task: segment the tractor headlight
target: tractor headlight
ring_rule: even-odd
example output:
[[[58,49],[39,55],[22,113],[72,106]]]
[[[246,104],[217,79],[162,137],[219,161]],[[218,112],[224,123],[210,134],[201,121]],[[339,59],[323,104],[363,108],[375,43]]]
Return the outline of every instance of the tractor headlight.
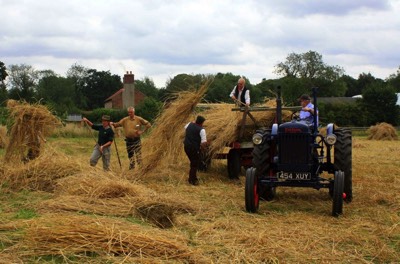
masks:
[[[337,139],[336,135],[332,134],[330,134],[326,136],[325,141],[327,145],[333,145],[335,144]]]
[[[254,144],[254,145],[258,145],[262,143],[263,138],[261,134],[254,134],[252,138],[252,140]]]

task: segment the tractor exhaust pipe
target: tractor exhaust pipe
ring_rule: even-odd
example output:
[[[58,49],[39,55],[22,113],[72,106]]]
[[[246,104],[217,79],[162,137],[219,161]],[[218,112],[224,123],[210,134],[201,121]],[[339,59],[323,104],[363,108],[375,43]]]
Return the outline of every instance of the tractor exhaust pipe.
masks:
[[[318,134],[318,124],[317,122],[318,118],[317,99],[317,87],[313,87],[312,90],[313,99],[314,107],[313,123],[314,125],[314,134]]]
[[[277,97],[276,101],[277,105],[276,110],[276,122],[279,126],[282,122],[282,110],[281,93],[281,86],[278,86],[277,89]]]

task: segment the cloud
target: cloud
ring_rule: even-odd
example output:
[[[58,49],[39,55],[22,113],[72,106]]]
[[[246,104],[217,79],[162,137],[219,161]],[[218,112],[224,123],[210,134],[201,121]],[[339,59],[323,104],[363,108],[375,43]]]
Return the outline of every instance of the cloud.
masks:
[[[24,63],[39,69],[52,69],[61,74],[65,74],[69,67],[75,63],[99,70],[107,70],[121,76],[127,70],[132,70],[139,79],[146,76],[152,78],[158,87],[162,87],[168,79],[180,73],[205,73],[230,72],[248,77],[252,83],[258,83],[264,78],[276,78],[273,71],[275,65],[285,60],[286,56],[292,52],[301,53],[311,50],[320,53],[327,64],[339,65],[355,77],[365,71],[377,77],[384,78],[397,71],[400,59],[398,52],[400,24],[398,17],[400,1],[360,0],[351,1],[339,0],[244,1],[232,0],[210,1],[159,0],[137,1],[120,0],[52,1],[15,0],[2,2],[0,13],[3,25],[0,34],[0,58],[6,65]]]

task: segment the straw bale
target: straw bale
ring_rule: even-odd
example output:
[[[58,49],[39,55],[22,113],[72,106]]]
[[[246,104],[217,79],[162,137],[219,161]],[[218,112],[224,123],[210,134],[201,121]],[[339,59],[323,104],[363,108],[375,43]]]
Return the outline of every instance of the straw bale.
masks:
[[[45,137],[49,135],[53,130],[53,129],[61,124],[60,120],[52,114],[47,107],[39,104],[31,104],[24,102],[18,102],[14,100],[8,100],[7,105],[10,112],[8,119],[8,121],[10,128],[10,136],[9,143],[6,148],[5,157],[5,162],[13,162],[25,157],[27,151],[31,149],[37,156],[41,151],[43,143],[41,144]]]
[[[160,116],[156,119],[154,127],[148,137],[144,139],[142,145],[145,150],[143,153],[143,159],[145,162],[140,169],[140,175],[145,174],[165,162],[172,163],[178,160],[179,155],[182,151],[182,145],[184,134],[184,125],[192,119],[196,114],[195,109],[196,105],[200,102],[208,88],[210,82],[208,81],[196,91],[185,91],[177,94],[177,98],[169,105],[164,110]]]
[[[242,114],[241,112],[236,112],[232,111],[234,104],[221,104],[217,107],[213,107],[206,111],[205,114],[207,116],[207,120],[205,121],[204,125],[209,143],[209,152],[210,156],[218,152],[229,143],[234,141],[237,139],[238,131],[238,126],[240,122]]]
[[[160,228],[169,228],[175,225],[176,215],[183,212],[194,212],[194,209],[183,204],[165,202],[160,199],[151,200],[144,197],[130,197],[130,196],[115,198],[101,199],[90,197],[71,195],[62,195],[53,199],[44,201],[38,204],[37,210],[42,213],[67,212],[81,212],[106,216],[126,217],[133,216],[141,218],[142,220]]]
[[[396,129],[390,124],[383,122],[384,123],[379,123],[375,126],[371,126],[367,131],[369,141],[370,140],[398,140],[398,137]]]
[[[205,259],[197,252],[191,250],[187,245],[188,241],[182,237],[175,234],[167,233],[140,225],[133,224],[125,221],[107,218],[62,214],[49,214],[31,221],[25,233],[24,239],[12,248],[7,249],[10,250],[14,249],[19,257],[24,258],[34,256],[59,255],[63,256],[76,255],[85,255],[89,253],[93,253],[103,256],[126,256],[135,257],[154,258],[155,261],[172,260],[190,263],[204,262]]]
[[[19,190],[23,189],[36,190],[51,192],[54,190],[56,184],[56,180],[62,178],[75,174],[81,170],[80,166],[76,161],[69,158],[65,155],[59,152],[52,151],[45,152],[38,158],[28,163],[24,164],[23,163],[5,164],[1,168],[3,172],[0,176],[3,182],[7,182],[10,188],[14,190]]]
[[[224,147],[235,141],[250,141],[257,128],[270,128],[274,122],[276,114],[276,100],[270,100],[262,104],[256,105],[260,107],[270,107],[272,111],[254,111],[249,113],[255,118],[255,123],[248,115],[246,119],[243,138],[239,139],[239,136],[241,128],[241,124],[244,112],[236,111],[231,111],[235,106],[231,104],[224,104],[214,105],[206,110],[205,113],[207,119],[204,126],[206,130],[209,143],[209,154],[211,157],[218,153],[223,152]],[[291,115],[291,111],[282,111],[282,120],[289,120]]]
[[[177,201],[162,194],[160,195],[142,185],[124,180],[111,175],[94,174],[94,173],[85,174],[81,173],[58,181],[55,193],[60,195],[54,199],[42,202],[38,207],[39,211],[46,212],[52,212],[73,211],[116,216],[138,216],[148,222],[162,228],[166,228],[173,227],[176,213],[193,213],[195,209],[182,202]]]
[[[175,209],[167,204],[151,202],[150,204],[143,205],[136,208],[136,212],[143,218],[147,221],[149,221],[161,228],[167,228],[172,227],[175,220]]]
[[[5,126],[0,126],[0,147],[1,149],[5,148],[8,144],[9,140],[7,134],[7,130]]]
[[[37,209],[40,213],[69,212],[76,212],[101,215],[106,216],[128,217],[133,215],[135,211],[134,205],[131,197],[124,197],[109,199],[101,199],[90,197],[85,196],[69,195],[64,194],[54,198],[55,199],[47,200],[43,201],[37,205]]]
[[[57,186],[55,193],[59,194],[76,195],[84,196],[101,199],[106,198],[117,198],[127,196],[133,196],[144,195],[150,193],[150,190],[128,181],[111,174],[108,174],[103,171],[90,170],[86,172],[81,172],[67,178],[61,179],[57,182]]]

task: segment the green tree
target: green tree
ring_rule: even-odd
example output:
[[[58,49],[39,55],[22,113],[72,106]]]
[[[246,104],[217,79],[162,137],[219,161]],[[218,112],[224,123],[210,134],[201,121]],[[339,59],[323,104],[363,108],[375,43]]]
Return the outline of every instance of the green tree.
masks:
[[[4,82],[8,75],[6,66],[5,65],[1,60],[0,63],[0,81],[4,86],[5,84]]]
[[[221,102],[232,103],[232,100],[229,95],[239,79],[239,78],[243,77],[246,81],[246,86],[250,91],[251,104],[258,103],[262,101],[262,91],[258,87],[254,87],[250,82],[245,76],[235,75],[231,73],[218,73],[215,75],[210,75],[206,78],[212,78],[212,83],[211,83],[205,96],[205,100],[208,102],[217,103]]]
[[[173,78],[167,81],[166,88],[167,91],[171,93],[190,90],[199,88],[204,82],[207,78],[207,76],[200,74],[195,75],[183,74],[178,74]]]
[[[388,77],[387,82],[393,87],[398,94],[400,91],[400,65],[399,67],[396,74],[392,74]]]
[[[84,77],[81,82],[78,83],[77,95],[85,97],[87,104],[83,106],[86,110],[100,108],[104,107],[104,101],[110,96],[121,88],[122,84],[120,76],[116,75],[112,75],[109,71],[98,71],[94,69],[90,69],[88,72],[88,76]]]
[[[10,86],[9,97],[16,100],[23,99],[28,102],[32,102],[36,101],[35,96],[35,89],[37,84],[39,80],[39,72],[29,65],[22,64],[20,65],[11,65],[9,72],[9,78]]]
[[[357,80],[357,90],[361,92],[358,94],[363,94],[365,89],[370,86],[375,84],[380,86],[384,85],[384,81],[381,79],[376,78],[369,73],[367,73],[369,74],[364,73],[360,74]]]
[[[82,87],[85,85],[85,78],[87,78],[89,74],[89,68],[87,68],[83,66],[76,63],[72,65],[71,66],[67,72],[67,78],[68,78],[72,79],[75,85],[75,93],[76,95],[74,99],[75,105],[79,108],[84,109],[88,109],[88,101],[86,97],[84,96]]]
[[[5,79],[6,79],[8,75],[6,66],[5,65],[1,60],[0,62],[0,103],[1,105],[5,105],[5,102],[8,98],[8,92],[5,83]]]
[[[345,96],[347,89],[346,83],[343,80],[339,79],[333,81],[323,78],[319,78],[315,80],[314,80],[313,84],[309,84],[310,87],[317,87],[318,89],[318,96],[321,97],[341,97]]]
[[[299,105],[298,99],[302,94],[307,93],[311,95],[311,91],[312,87],[309,84],[307,79],[292,77],[294,76],[289,76],[278,79],[274,80],[265,80],[256,86],[260,90],[262,95],[266,98],[276,98],[277,94],[277,87],[280,86],[281,90],[282,101],[284,105],[288,106]]]
[[[231,73],[217,73],[217,74],[213,76],[213,82],[211,83],[205,96],[205,100],[208,102],[214,103],[225,102],[230,103],[233,101],[232,100],[229,96],[230,93],[240,77],[241,76],[235,75]],[[247,86],[247,81],[246,84]]]
[[[60,77],[52,75],[50,75],[40,79],[37,89],[37,93],[39,98],[43,99],[44,103],[50,106],[60,116],[63,114],[71,113],[75,113],[79,112],[75,104],[74,99],[76,97],[75,90],[75,81],[71,78]]]
[[[399,120],[400,108],[396,105],[397,101],[397,96],[393,87],[392,86],[376,82],[370,85],[364,90],[362,96],[364,97],[360,101],[365,114],[367,118],[368,125],[374,125],[377,123],[384,122],[389,123],[393,125],[399,125]]]
[[[350,97],[356,95],[360,95],[362,92],[359,88],[357,84],[357,80],[354,78],[348,75],[342,75],[344,76],[340,77],[340,80],[343,81],[347,88],[346,91],[345,96]]]
[[[317,52],[313,51],[309,51],[301,54],[292,53],[287,56],[285,62],[278,63],[275,67],[275,73],[284,77],[291,77],[311,79],[322,78],[327,79],[333,81],[338,79],[345,72],[342,68],[338,66],[330,66],[324,63],[322,59],[322,55]]]
[[[287,98],[291,101],[293,101],[295,93],[297,97],[301,94],[299,91],[311,91],[312,87],[319,87],[319,96],[343,96],[346,92],[347,87],[340,77],[344,74],[344,70],[338,66],[331,66],[324,63],[320,54],[314,51],[311,51],[301,54],[292,53],[288,55],[285,62],[278,63],[275,67],[275,72],[284,77],[280,80],[286,84],[285,89]],[[302,87],[294,86],[294,84],[304,86]],[[300,82],[295,79],[300,79]]]
[[[141,80],[135,80],[135,88],[147,96],[150,97],[157,99],[159,99],[159,91],[156,87],[152,79],[148,77],[145,77]]]
[[[162,108],[163,104],[159,101],[151,97],[147,97],[135,107],[136,113],[140,116],[151,122],[153,122],[159,114]]]

